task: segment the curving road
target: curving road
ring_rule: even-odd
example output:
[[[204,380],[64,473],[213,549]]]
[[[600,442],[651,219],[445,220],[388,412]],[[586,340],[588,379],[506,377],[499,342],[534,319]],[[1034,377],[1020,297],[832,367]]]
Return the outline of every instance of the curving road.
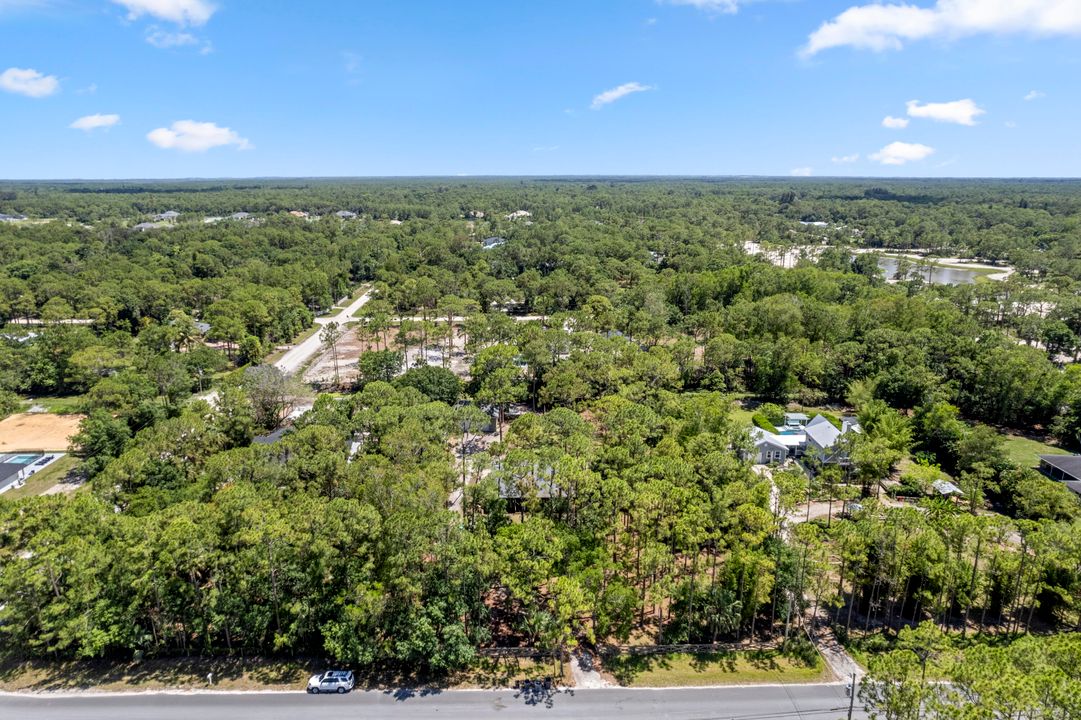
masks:
[[[274,365],[286,375],[292,374],[302,367],[304,363],[321,349],[322,343],[318,331],[288,350]],[[344,327],[345,323],[356,321],[354,315],[370,298],[370,290],[366,290],[362,295],[336,315],[316,318],[315,323],[321,327],[333,321]]]
[[[842,684],[670,689],[571,689],[526,695],[512,690],[456,691],[358,691],[344,696],[309,696],[303,693],[244,693],[71,695],[59,696],[0,695],[0,717],[24,720],[191,720],[244,720],[325,720],[381,718],[481,720],[485,718],[619,718],[623,720],[786,720],[835,720],[847,716],[849,700]],[[857,704],[853,718],[866,718]]]

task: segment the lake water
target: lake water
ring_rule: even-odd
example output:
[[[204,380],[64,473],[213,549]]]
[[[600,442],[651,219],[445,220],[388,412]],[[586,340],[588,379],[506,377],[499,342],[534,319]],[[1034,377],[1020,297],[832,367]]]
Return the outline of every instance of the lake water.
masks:
[[[929,283],[934,284],[972,284],[980,273],[975,271],[961,268],[945,267],[934,265],[930,267],[930,274]],[[889,256],[880,256],[879,261],[880,268],[884,270],[886,279],[893,281],[898,265],[898,258]],[[919,267],[915,261],[909,261],[909,272],[918,271],[924,280],[928,282],[928,267]]]

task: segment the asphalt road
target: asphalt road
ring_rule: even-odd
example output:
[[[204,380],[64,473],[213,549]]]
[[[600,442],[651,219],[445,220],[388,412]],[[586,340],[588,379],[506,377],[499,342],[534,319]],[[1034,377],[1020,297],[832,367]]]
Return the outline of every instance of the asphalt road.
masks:
[[[274,365],[287,375],[295,373],[304,363],[321,349],[322,343],[318,331],[296,345],[284,354]],[[370,290],[367,290],[336,315],[328,317],[315,318],[315,323],[321,327],[333,321],[342,326],[357,319],[353,315],[370,299]]]
[[[492,718],[615,718],[622,720],[834,720],[846,717],[849,700],[842,685],[795,685],[738,687],[713,689],[609,689],[569,690],[523,694],[513,690],[418,692],[357,691],[346,695],[309,696],[303,693],[172,694],[82,695],[52,696],[0,695],[0,718],[15,720],[321,720],[346,720],[365,718],[447,718],[469,720]],[[858,705],[853,717],[865,718]]]

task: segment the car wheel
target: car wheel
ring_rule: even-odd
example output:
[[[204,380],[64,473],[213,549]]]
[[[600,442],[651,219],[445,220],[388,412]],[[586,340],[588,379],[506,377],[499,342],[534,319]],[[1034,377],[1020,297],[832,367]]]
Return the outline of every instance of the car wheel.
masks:
[[[347,692],[346,688],[340,686],[336,689],[338,694],[343,694]]]
[[[307,692],[310,694],[315,694],[317,693],[317,689],[309,687],[308,689],[307,687]]]

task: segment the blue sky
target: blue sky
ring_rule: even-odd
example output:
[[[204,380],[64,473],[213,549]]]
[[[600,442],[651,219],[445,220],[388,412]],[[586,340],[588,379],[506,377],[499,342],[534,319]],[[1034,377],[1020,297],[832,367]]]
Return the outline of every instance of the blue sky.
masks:
[[[613,174],[941,176],[1078,176],[1081,163],[1079,72],[1081,68],[1081,0],[910,0],[909,4],[873,4],[868,0],[521,0],[355,0],[0,0],[0,178],[99,178],[529,174]]]

